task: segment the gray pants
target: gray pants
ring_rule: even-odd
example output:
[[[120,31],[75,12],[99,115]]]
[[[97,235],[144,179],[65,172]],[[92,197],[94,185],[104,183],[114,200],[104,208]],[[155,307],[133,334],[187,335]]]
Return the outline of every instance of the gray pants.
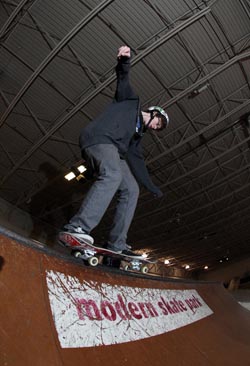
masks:
[[[79,226],[88,234],[98,225],[109,205],[113,197],[117,192],[117,203],[112,227],[109,236],[108,247],[117,250],[123,250],[126,246],[127,233],[133,218],[139,194],[139,187],[125,160],[121,160],[117,149],[113,144],[99,144],[84,149],[84,157],[93,170],[97,173],[97,178],[88,192],[78,212],[70,221],[66,228],[75,227]]]

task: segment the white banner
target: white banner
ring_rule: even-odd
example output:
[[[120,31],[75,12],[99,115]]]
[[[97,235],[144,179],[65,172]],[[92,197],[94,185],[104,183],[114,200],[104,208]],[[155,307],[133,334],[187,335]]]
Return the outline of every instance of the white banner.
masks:
[[[51,309],[59,340],[62,348],[90,347],[115,344],[133,341],[162,334],[187,325],[213,314],[212,310],[206,304],[196,290],[167,290],[130,287],[113,285],[91,281],[84,281],[80,283],[76,277],[67,276],[58,272],[48,271],[47,276],[47,284]]]

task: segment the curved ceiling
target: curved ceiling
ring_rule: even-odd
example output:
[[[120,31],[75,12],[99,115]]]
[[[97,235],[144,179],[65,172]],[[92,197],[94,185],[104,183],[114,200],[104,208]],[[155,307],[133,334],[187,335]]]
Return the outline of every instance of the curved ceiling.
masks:
[[[162,200],[156,200],[148,193],[142,190],[135,218],[130,231],[130,239],[136,248],[154,252],[160,258],[169,258],[173,264],[181,266],[189,264],[191,270],[200,270],[207,264],[211,269],[219,266],[221,261],[233,261],[250,256],[250,217],[250,196],[249,151],[250,139],[248,114],[250,110],[250,1],[244,0],[211,0],[137,0],[84,0],[24,0],[20,1],[0,0],[0,197],[59,228],[77,208],[91,182],[69,183],[64,180],[64,174],[81,160],[78,145],[79,131],[111,101],[114,93],[116,53],[119,46],[125,44],[131,47],[133,56],[132,60],[131,81],[145,108],[150,105],[162,105],[167,111],[171,120],[170,127],[158,135],[151,133],[144,137],[144,151],[147,164],[154,181],[165,192]],[[113,205],[95,232],[96,241],[104,241],[113,210]]]

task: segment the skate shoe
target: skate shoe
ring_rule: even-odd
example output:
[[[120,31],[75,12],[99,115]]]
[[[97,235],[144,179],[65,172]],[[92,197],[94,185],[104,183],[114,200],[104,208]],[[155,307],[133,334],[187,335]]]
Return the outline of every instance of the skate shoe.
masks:
[[[72,227],[69,229],[64,229],[63,231],[73,235],[89,244],[92,244],[93,246],[94,241],[93,237],[92,237],[85,232],[81,227]]]

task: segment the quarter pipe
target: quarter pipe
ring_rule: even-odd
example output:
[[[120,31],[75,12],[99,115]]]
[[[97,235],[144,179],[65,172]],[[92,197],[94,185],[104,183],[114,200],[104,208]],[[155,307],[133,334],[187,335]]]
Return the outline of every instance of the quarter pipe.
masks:
[[[1,292],[0,311],[0,366],[29,366],[116,365],[149,365],[208,366],[212,365],[227,366],[250,365],[250,312],[239,305],[220,283],[196,282],[166,279],[124,272],[101,267],[92,268],[86,266],[76,259],[47,247],[41,243],[28,240],[0,227],[0,288]]]

